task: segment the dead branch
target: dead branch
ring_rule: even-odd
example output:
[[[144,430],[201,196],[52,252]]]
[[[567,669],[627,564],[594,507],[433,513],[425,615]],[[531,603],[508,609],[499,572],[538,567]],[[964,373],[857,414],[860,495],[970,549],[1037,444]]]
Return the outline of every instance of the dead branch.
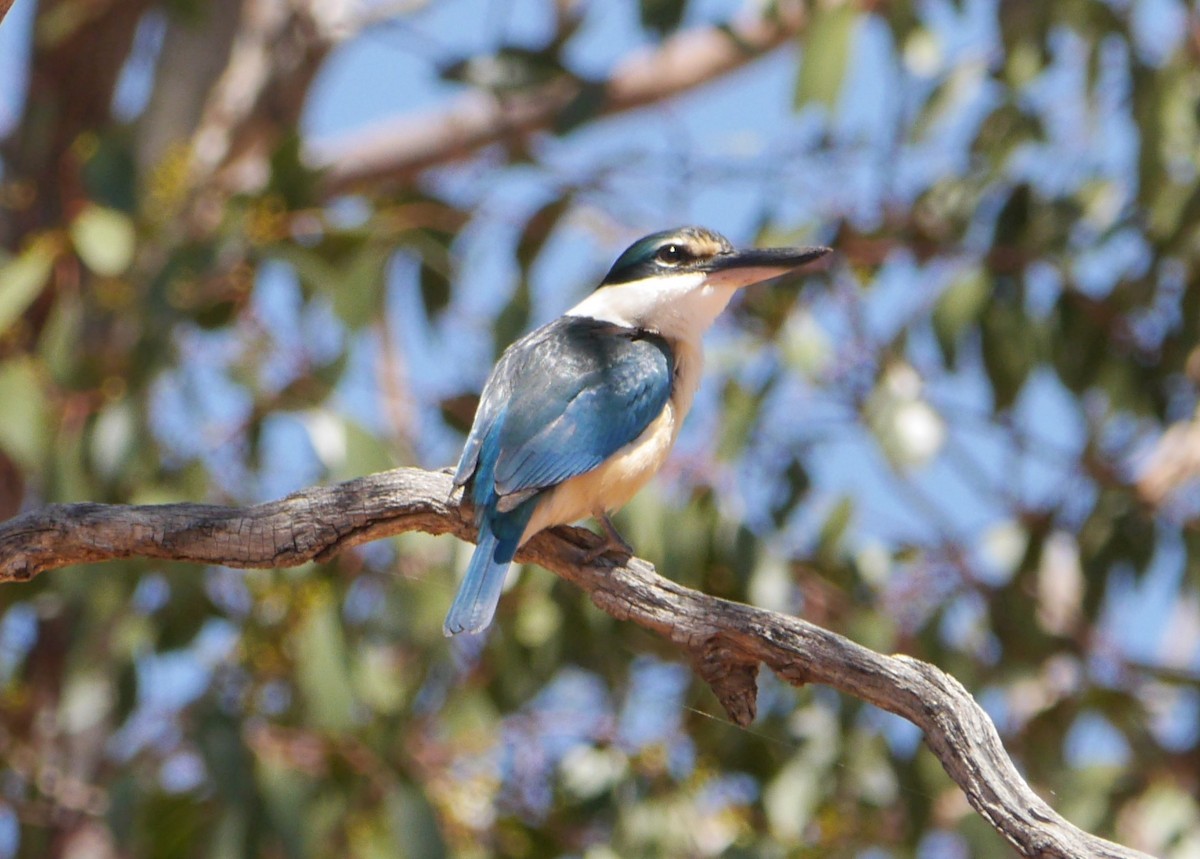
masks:
[[[270,156],[283,138],[297,126],[311,84],[329,52],[344,34],[340,19],[341,5],[309,0],[282,4],[273,0],[240,0],[241,19],[229,46],[227,63],[205,94],[205,101],[190,139],[189,186],[194,196],[189,220],[203,232],[215,229],[224,215],[224,207],[231,193],[261,190],[270,174]]]
[[[525,95],[500,98],[479,90],[467,93],[442,110],[397,120],[341,139],[314,145],[310,150],[314,164],[327,170],[324,189],[330,195],[409,180],[421,170],[467,157],[490,144],[509,139],[518,139],[550,126],[561,111],[582,92],[578,83],[562,80]],[[667,38],[657,48],[631,57],[618,65],[605,84],[592,115],[603,116],[659,102],[724,75],[797,36],[806,21],[802,4],[781,3],[770,16],[734,22],[727,26],[698,27]]]
[[[167,15],[161,53],[162,59],[145,109],[136,124],[137,138],[136,156],[140,175],[146,182],[172,150],[188,146],[201,120],[214,83],[225,74],[234,42],[241,26],[244,0],[209,0],[202,15]]]
[[[1200,475],[1200,420],[1194,419],[1174,423],[1162,434],[1149,453],[1136,484],[1138,493],[1142,500],[1153,508],[1160,508],[1181,488]]]
[[[884,656],[801,619],[709,596],[660,577],[650,563],[636,558],[616,567],[606,558],[586,564],[583,557],[600,538],[585,529],[565,527],[539,534],[518,554],[518,561],[535,562],[585,590],[597,606],[619,620],[628,620],[659,634],[681,647],[736,723],[746,725],[755,717],[757,665],[764,663],[790,684],[821,683],[905,718],[924,730],[926,743],[975,809],[1023,855],[1035,857],[1137,857],[1145,855],[1083,832],[1058,815],[1026,784],[1005,752],[993,723],[959,682],[932,665],[903,655]],[[412,530],[474,540],[474,527],[451,497],[450,473],[404,468],[370,475],[341,484],[309,488],[274,502],[243,509],[187,503],[152,506],[127,506],[84,503],[49,505],[0,524],[0,581],[25,581],[43,572],[73,564],[136,557],[169,559],[247,568],[283,567],[325,560],[351,546]]]

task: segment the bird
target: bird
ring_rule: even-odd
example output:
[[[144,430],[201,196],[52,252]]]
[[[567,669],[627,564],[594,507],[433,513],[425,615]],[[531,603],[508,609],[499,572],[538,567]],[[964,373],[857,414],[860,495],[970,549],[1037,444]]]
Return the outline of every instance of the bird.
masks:
[[[446,636],[483,631],[492,622],[508,569],[519,547],[545,528],[595,517],[607,537],[587,558],[590,562],[613,550],[632,556],[632,548],[613,526],[610,515],[627,503],[664,464],[699,388],[702,366],[702,337],[740,288],[787,274],[831,252],[826,246],[737,250],[724,236],[703,227],[690,226],[646,235],[624,250],[595,290],[560,317],[515,340],[502,354],[487,380],[453,478],[454,491],[462,489],[461,505],[471,505],[478,532],[476,547],[442,627]]]

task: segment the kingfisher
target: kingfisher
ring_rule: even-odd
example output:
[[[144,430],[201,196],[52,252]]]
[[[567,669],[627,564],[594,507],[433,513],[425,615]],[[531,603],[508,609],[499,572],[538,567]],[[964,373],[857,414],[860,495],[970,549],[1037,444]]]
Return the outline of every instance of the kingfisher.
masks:
[[[557,319],[518,339],[504,351],[486,382],[453,481],[473,509],[478,543],[442,628],[445,636],[483,631],[492,620],[508,569],[518,549],[535,534],[548,528],[594,516],[607,537],[588,557],[590,561],[613,550],[631,556],[633,551],[614,526],[609,516],[628,502],[664,464],[701,382],[702,336],[740,288],[787,274],[829,253],[829,247],[810,247],[737,250],[723,235],[693,226],[646,235],[622,253],[594,292]]]

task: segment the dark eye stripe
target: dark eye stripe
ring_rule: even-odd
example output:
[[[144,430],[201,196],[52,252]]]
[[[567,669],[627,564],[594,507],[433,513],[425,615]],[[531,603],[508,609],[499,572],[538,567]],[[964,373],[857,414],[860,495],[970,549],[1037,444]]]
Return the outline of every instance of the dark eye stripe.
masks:
[[[698,258],[707,258],[716,253],[732,250],[732,246],[724,238],[713,232],[697,227],[689,227],[647,235],[635,242],[621,254],[599,286],[615,285],[667,273],[664,269],[693,264]]]

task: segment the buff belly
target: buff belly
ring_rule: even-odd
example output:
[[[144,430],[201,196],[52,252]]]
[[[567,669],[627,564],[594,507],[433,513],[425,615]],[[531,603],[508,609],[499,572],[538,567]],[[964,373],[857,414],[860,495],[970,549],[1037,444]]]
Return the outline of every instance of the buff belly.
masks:
[[[594,515],[617,510],[628,502],[664,464],[674,443],[678,429],[675,402],[668,402],[661,415],[650,424],[637,439],[619,450],[599,467],[566,481],[545,494],[539,503],[522,537],[522,544],[542,529],[572,522]]]

